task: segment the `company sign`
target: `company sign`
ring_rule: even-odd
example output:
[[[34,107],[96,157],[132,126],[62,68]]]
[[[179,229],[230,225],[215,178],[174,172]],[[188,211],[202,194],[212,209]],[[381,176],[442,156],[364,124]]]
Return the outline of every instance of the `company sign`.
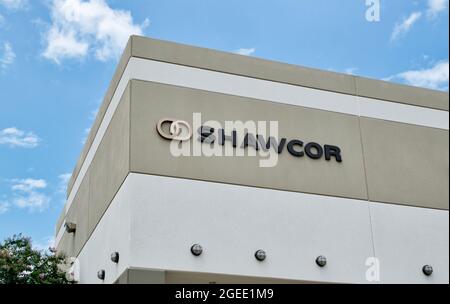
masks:
[[[342,162],[342,151],[338,146],[327,144],[322,145],[316,142],[305,142],[301,139],[279,138],[276,136],[265,136],[261,134],[249,132],[246,128],[240,128],[241,130],[236,129],[216,128],[205,124],[201,124],[196,131],[197,140],[203,144],[224,146],[228,141],[234,149],[246,149],[251,147],[258,151],[270,152],[280,154],[286,151],[294,157],[306,157],[317,160],[323,158],[327,161],[331,161]],[[156,128],[159,135],[164,139],[181,142],[190,140],[193,136],[193,129],[187,121],[170,118],[163,118],[157,124]],[[239,124],[239,126],[245,126],[245,124]]]

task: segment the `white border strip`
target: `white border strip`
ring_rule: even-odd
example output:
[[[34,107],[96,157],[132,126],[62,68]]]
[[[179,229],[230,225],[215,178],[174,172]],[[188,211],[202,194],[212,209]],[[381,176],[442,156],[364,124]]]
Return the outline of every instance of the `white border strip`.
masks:
[[[381,119],[391,121],[436,128],[447,130],[449,129],[449,113],[445,111],[428,108],[414,106],[391,102],[361,97],[358,97],[360,105],[360,116],[364,117]]]
[[[445,111],[390,102],[309,88],[287,84],[218,72],[132,57],[129,61],[125,69],[102,121],[69,195],[65,209],[67,214],[82,181],[91,163],[127,85],[131,79],[141,80],[239,96],[329,111],[360,116],[368,117],[449,130],[449,113]],[[56,239],[56,244],[58,244],[62,235],[63,223]]]
[[[135,79],[185,87],[275,102],[341,113],[387,120],[449,130],[449,113],[446,111],[385,101],[326,91],[271,81],[258,79],[195,68],[138,58],[131,58],[129,64],[133,70],[132,78]]]
[[[341,113],[387,120],[448,130],[449,128],[449,113],[445,111],[356,96],[326,91],[271,81],[258,79],[212,71],[138,58],[131,58],[129,63],[133,72],[132,78],[208,91],[234,95],[311,108]]]
[[[131,58],[129,64],[132,68],[133,73],[132,78],[135,79],[189,88],[250,98],[311,108],[325,110],[354,115],[359,115],[358,110],[358,100],[356,96],[349,95],[314,89],[293,85],[236,75],[167,63],[136,58]]]

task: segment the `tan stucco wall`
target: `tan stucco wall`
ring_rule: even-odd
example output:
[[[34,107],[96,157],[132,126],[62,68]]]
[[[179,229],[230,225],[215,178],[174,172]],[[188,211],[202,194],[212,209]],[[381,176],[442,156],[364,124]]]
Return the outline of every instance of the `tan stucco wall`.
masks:
[[[362,199],[367,199],[358,117],[354,116],[263,101],[234,96],[141,81],[132,81],[131,140],[131,171],[135,172],[178,177],[276,189]],[[186,120],[192,124],[192,112],[201,112],[203,121],[214,120],[224,123],[226,121],[279,121],[279,136],[289,139],[300,139],[306,143],[313,141],[323,144],[338,145],[342,150],[344,160],[341,164],[334,160],[328,161],[324,159],[316,160],[305,157],[298,158],[291,155],[285,149],[279,156],[278,164],[272,168],[259,168],[259,157],[248,156],[238,157],[172,157],[169,148],[169,142],[158,135],[155,127],[160,118],[171,117]]]

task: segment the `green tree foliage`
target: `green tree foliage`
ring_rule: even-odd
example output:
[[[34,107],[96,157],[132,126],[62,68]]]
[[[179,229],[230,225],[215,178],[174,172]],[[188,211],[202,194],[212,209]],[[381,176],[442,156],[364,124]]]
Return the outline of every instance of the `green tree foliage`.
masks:
[[[66,284],[70,283],[66,278],[66,274],[62,267],[65,263],[65,257],[49,252],[36,250],[32,248],[32,244],[31,239],[23,236],[19,234],[5,240],[0,245],[0,284]]]

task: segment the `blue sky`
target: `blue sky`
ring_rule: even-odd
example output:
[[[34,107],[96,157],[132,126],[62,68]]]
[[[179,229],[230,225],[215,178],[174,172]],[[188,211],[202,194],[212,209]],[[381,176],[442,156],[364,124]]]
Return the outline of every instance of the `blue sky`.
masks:
[[[448,31],[449,25],[448,0],[380,0],[379,21],[369,22],[366,17],[367,10],[376,7],[364,0],[251,0],[244,1],[166,0],[0,0],[0,240],[15,233],[22,233],[33,237],[37,246],[46,247],[54,234],[54,225],[64,205],[66,181],[77,160],[85,138],[114,71],[118,58],[130,34],[142,34],[146,36],[312,67],[448,91]]]

